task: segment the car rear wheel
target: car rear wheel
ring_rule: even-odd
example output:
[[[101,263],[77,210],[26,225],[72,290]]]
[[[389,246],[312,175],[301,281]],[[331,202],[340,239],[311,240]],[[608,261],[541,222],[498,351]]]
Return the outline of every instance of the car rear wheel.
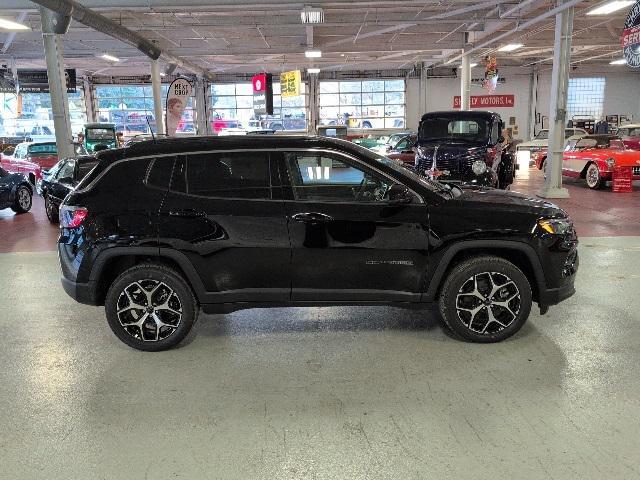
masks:
[[[59,214],[58,207],[55,206],[51,200],[48,194],[45,197],[45,209],[48,220],[52,223],[59,223]]]
[[[181,342],[190,332],[197,319],[199,308],[190,287],[178,273],[164,266],[153,264],[144,264],[130,268],[122,273],[109,288],[105,301],[106,316],[110,327],[116,336],[127,345],[136,349],[146,351],[159,351],[171,348]]]
[[[32,195],[30,190],[25,186],[20,186],[16,193],[16,197],[14,205],[12,206],[12,210],[17,213],[20,214],[28,212],[31,208],[32,204]]]
[[[457,265],[452,269],[443,285],[439,301],[440,312],[446,327],[464,340],[481,343],[499,342],[513,335],[521,328],[528,318],[532,303],[532,294],[529,282],[521,270],[509,261],[498,257],[482,256],[467,260]]]
[[[602,187],[604,182],[601,177],[597,164],[591,163],[588,167],[585,176],[586,185],[591,189],[598,189]]]

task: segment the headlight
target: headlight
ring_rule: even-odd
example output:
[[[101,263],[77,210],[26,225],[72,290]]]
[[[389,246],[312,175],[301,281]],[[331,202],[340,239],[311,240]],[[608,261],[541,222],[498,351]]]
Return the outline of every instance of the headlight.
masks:
[[[607,164],[609,168],[613,168],[614,167],[616,162],[614,158],[609,158],[606,160],[606,164]]]
[[[541,219],[538,221],[538,225],[544,232],[557,235],[561,235],[569,233],[573,231],[573,224],[571,220],[567,218],[560,219]]]
[[[482,160],[477,160],[473,162],[472,166],[472,170],[475,175],[479,175],[483,174],[487,170],[487,166],[485,162]]]

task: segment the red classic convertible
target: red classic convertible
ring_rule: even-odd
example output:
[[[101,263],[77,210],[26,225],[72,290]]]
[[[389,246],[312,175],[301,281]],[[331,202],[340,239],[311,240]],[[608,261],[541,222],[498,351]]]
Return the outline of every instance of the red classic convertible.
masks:
[[[593,190],[603,187],[606,181],[611,181],[614,168],[624,166],[632,168],[633,180],[640,180],[640,151],[626,149],[624,143],[619,138],[609,135],[589,135],[576,141],[573,146],[569,145],[563,155],[563,175],[585,179],[586,185]]]
[[[589,135],[579,139],[571,140],[565,149],[563,156],[563,175],[572,177],[585,179],[586,185],[593,190],[603,187],[607,181],[612,181],[614,167],[627,166],[632,168],[633,180],[640,180],[640,151],[626,149],[621,139],[612,135]],[[540,151],[534,157],[535,162],[538,169],[545,170],[547,151]]]
[[[42,178],[42,170],[40,165],[25,159],[17,158],[8,151],[0,152],[0,166],[10,173],[22,173],[34,187]]]

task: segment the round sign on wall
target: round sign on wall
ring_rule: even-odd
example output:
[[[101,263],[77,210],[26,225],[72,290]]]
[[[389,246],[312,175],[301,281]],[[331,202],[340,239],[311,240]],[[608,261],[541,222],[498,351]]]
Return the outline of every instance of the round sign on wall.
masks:
[[[623,48],[623,53],[628,66],[635,68],[640,68],[640,1],[638,1],[630,10],[626,19],[621,40]]]

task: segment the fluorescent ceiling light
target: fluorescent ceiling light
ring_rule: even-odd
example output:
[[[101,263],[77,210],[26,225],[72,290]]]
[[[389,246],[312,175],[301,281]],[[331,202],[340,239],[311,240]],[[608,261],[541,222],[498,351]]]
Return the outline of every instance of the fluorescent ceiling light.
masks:
[[[587,15],[604,15],[609,14],[634,4],[635,0],[613,0],[615,1],[608,2],[593,9],[587,12]]]
[[[503,46],[498,49],[498,51],[505,52],[509,52],[522,48],[524,45],[520,43],[516,43],[512,44],[508,44]]]
[[[307,71],[307,73],[312,74],[316,74],[320,73],[320,68],[308,68]]]
[[[102,54],[101,57],[102,58],[106,60],[115,62],[119,62],[120,60],[119,58],[109,54]]]
[[[309,51],[305,51],[305,57],[310,58],[319,58],[322,56],[322,52],[317,50],[307,50]]]
[[[627,64],[627,63],[626,59],[618,59],[610,62],[611,65],[623,65]]]
[[[324,11],[320,8],[315,8],[307,7],[301,11],[301,22],[304,24],[319,24],[324,22]]]
[[[0,28],[10,30],[30,30],[30,27],[20,23],[2,18],[0,18]]]

